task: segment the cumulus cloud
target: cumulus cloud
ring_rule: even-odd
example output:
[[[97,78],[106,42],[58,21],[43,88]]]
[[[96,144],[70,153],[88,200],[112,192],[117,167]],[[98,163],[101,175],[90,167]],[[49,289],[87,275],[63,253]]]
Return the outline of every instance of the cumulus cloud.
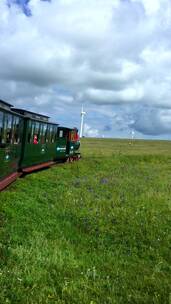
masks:
[[[84,129],[84,135],[87,137],[98,137],[99,135],[99,130],[94,128],[86,123],[85,122]]]
[[[164,110],[151,108],[146,108],[141,111],[141,116],[139,112],[135,114],[134,112],[135,120],[132,124],[132,127],[138,131],[143,133],[147,135],[157,135],[170,134],[171,130],[171,109]]]
[[[55,0],[48,1],[33,0],[1,0],[0,5],[0,64],[0,77],[1,97],[17,105],[52,114],[55,118],[59,112],[61,121],[65,123],[67,119],[74,123],[79,124],[79,119],[75,117],[82,103],[86,104],[87,109],[94,113],[94,118],[90,121],[91,115],[87,116],[87,126],[94,124],[97,136],[99,136],[107,124],[107,120],[111,120],[109,128],[113,128],[113,133],[109,130],[109,134],[115,136],[115,131],[125,130],[130,127],[143,134],[149,134],[156,135],[169,133],[171,114],[171,42],[170,38],[171,32],[171,5],[170,0]],[[91,128],[85,127],[86,132],[91,135]],[[69,111],[70,115],[65,113]]]

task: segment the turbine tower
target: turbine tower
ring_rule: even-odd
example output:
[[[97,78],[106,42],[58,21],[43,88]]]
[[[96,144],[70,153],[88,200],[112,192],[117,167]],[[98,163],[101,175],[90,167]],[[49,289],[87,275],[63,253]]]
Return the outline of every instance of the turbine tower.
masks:
[[[83,135],[84,123],[84,117],[86,113],[85,111],[84,113],[83,106],[82,104],[81,116],[81,120],[80,133],[80,137],[81,139]]]
[[[134,140],[135,135],[135,131],[133,130],[132,129],[131,134],[132,140]]]

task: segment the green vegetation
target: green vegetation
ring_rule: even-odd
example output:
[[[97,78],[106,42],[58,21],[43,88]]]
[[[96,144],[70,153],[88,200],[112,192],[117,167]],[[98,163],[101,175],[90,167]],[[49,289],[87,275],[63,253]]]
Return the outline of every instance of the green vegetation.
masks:
[[[1,251],[2,267],[0,272],[1,288],[0,303],[28,303],[91,304],[156,303],[169,304],[169,294],[171,299],[171,166],[171,142],[153,141],[135,141],[131,143],[126,140],[107,140],[83,139],[82,144],[83,159],[79,162],[55,166],[50,169],[29,175],[17,181],[6,190],[0,194],[2,217]]]

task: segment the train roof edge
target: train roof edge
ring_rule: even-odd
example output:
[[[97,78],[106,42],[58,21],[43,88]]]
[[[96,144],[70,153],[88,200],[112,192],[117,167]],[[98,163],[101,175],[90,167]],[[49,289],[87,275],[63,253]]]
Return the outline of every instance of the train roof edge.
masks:
[[[16,108],[12,108],[11,110],[20,114],[29,118],[41,120],[48,122],[49,122],[49,119],[50,117],[46,115],[30,111],[24,109]]]
[[[0,107],[4,109],[11,110],[11,108],[14,106],[12,105],[11,104],[6,102],[6,101],[0,99]]]

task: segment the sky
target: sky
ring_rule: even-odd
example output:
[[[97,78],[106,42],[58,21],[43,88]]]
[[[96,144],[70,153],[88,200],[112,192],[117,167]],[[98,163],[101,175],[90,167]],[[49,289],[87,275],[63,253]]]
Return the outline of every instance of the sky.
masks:
[[[84,135],[94,137],[106,137],[129,138],[134,130],[136,138],[151,139],[171,139],[171,0],[166,0],[29,0],[0,0],[0,98],[16,106],[52,116],[52,120],[68,127],[80,127],[80,114],[82,103],[86,112],[84,130]]]

